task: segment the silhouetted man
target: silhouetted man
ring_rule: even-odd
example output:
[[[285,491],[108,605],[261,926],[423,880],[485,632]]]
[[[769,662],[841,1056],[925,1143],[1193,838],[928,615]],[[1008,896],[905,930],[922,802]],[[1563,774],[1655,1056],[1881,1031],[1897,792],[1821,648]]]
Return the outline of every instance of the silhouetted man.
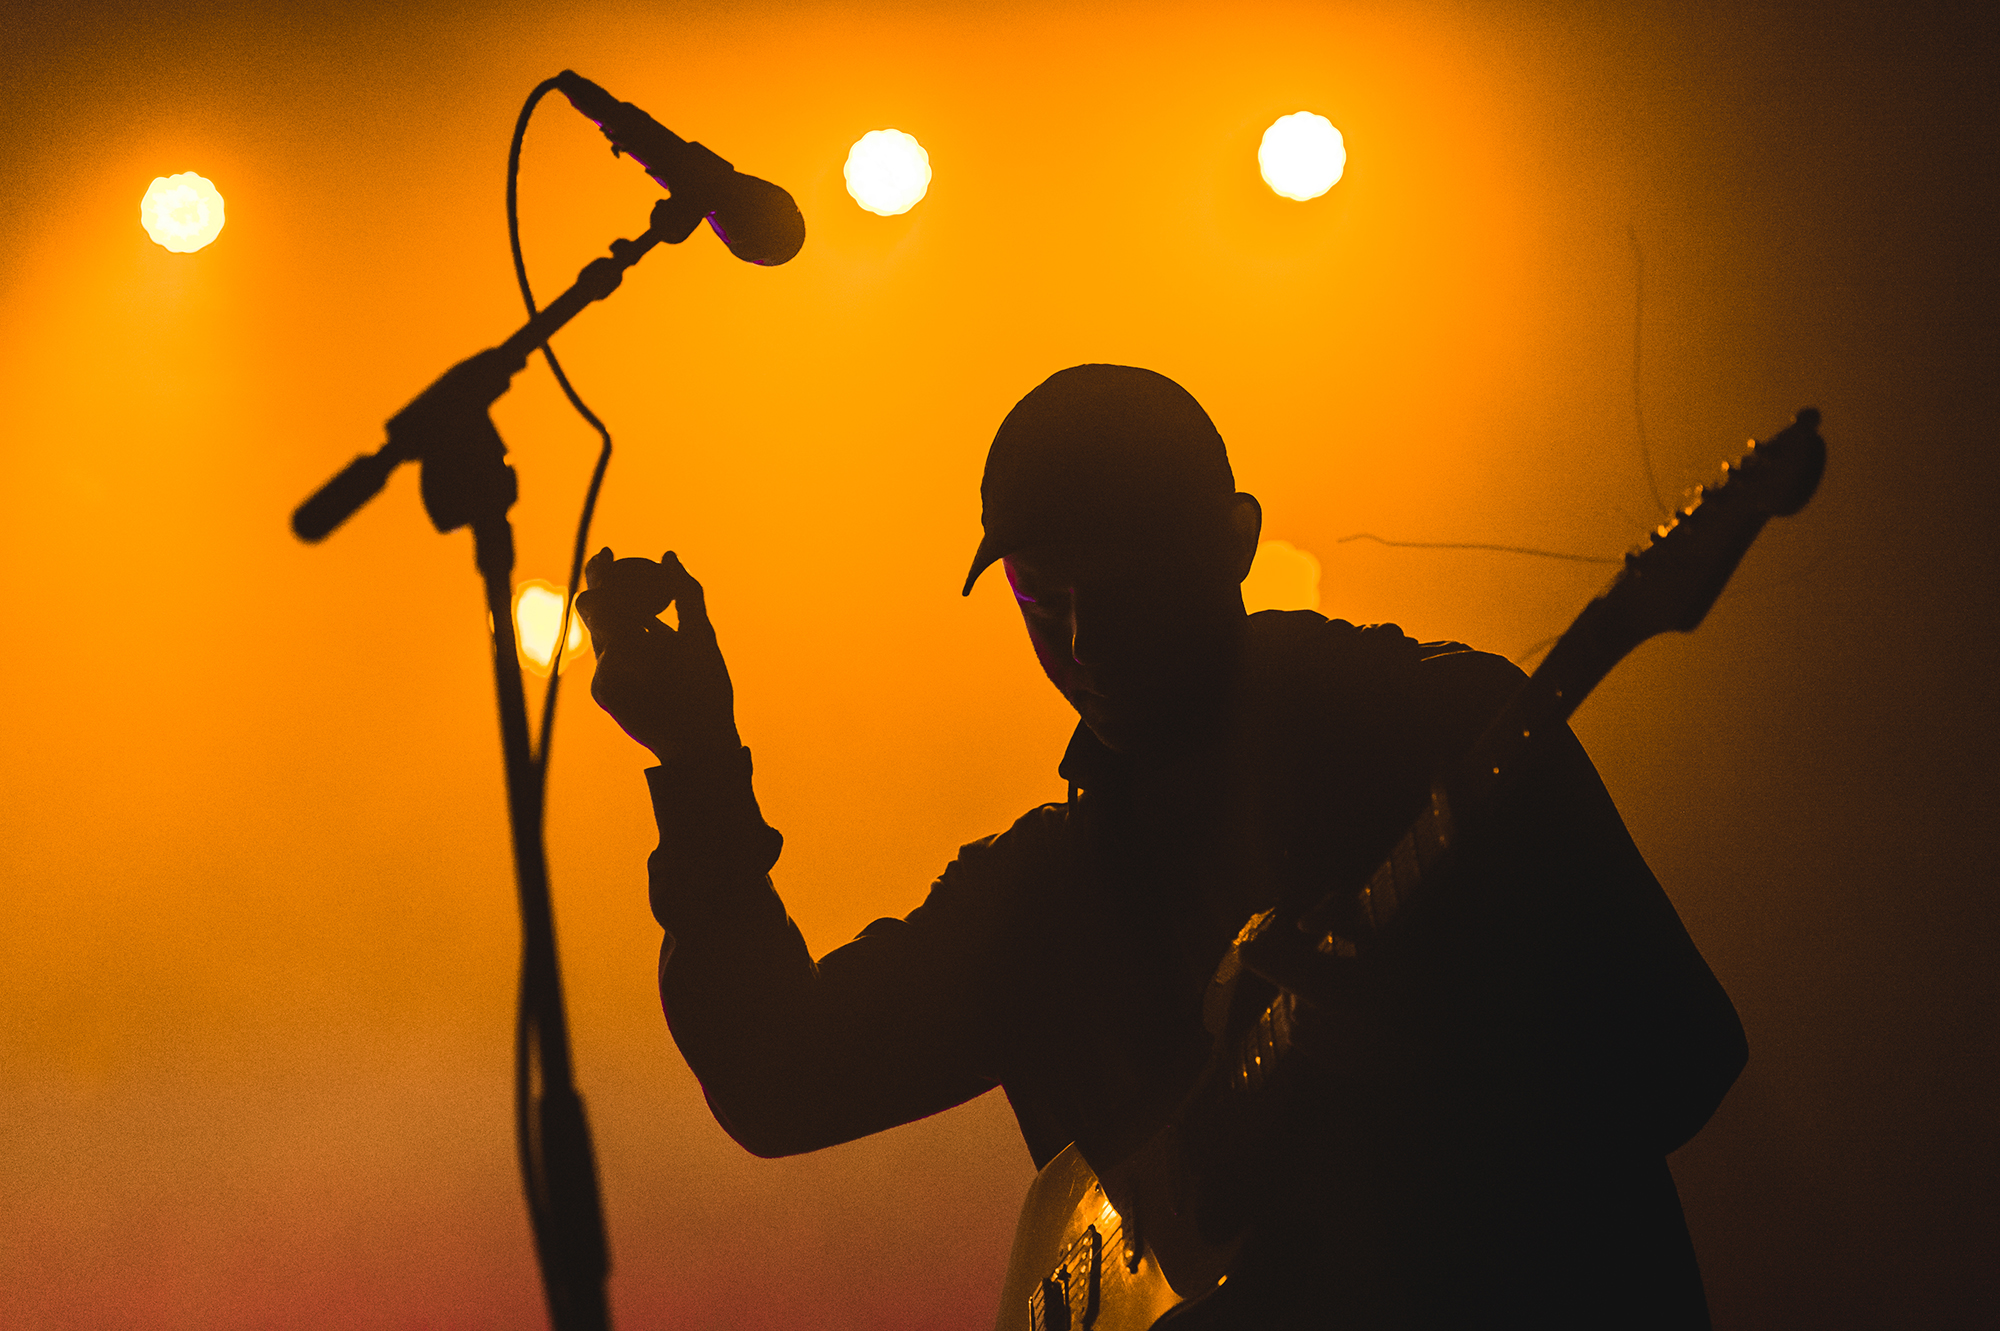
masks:
[[[982,487],[985,533],[965,586],[1002,561],[1042,669],[1082,718],[1060,765],[1071,795],[962,850],[910,916],[878,921],[815,964],[769,882],[782,840],[759,816],[725,667],[697,585],[677,561],[595,559],[581,606],[599,656],[593,694],[661,763],[649,770],[662,840],[650,863],[653,910],[666,930],[659,981],[672,1031],[724,1128],[760,1156],[810,1151],[915,1119],[1003,1086],[1038,1167],[1074,1141],[1094,1163],[1129,1150],[1206,1055],[1201,996],[1218,960],[1249,915],[1360,881],[1416,810],[1431,770],[1465,751],[1521,680],[1502,659],[1298,611],[1245,615],[1239,588],[1257,548],[1261,509],[1235,486],[1221,439],[1196,401],[1148,370],[1089,364],[1057,373],[1016,405],[995,436]],[[1737,1017],[1632,844],[1582,749],[1564,732],[1532,781],[1517,785],[1458,853],[1451,892],[1416,920],[1341,1026],[1379,1057],[1306,1062],[1257,1140],[1216,1149],[1206,1204],[1250,1236],[1239,1274],[1207,1310],[1226,1327],[1705,1326],[1705,1303],[1665,1157],[1705,1122],[1745,1059]],[[678,600],[678,632],[653,617]]]

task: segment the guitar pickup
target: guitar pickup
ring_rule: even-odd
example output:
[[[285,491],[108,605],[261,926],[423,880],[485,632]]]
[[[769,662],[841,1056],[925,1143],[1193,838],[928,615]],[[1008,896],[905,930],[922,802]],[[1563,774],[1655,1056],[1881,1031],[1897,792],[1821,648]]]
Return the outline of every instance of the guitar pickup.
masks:
[[[1087,1331],[1095,1322],[1099,1309],[1101,1285],[1102,1237],[1094,1224],[1090,1225],[1073,1241],[1052,1273],[1043,1279],[1030,1295],[1029,1331]]]

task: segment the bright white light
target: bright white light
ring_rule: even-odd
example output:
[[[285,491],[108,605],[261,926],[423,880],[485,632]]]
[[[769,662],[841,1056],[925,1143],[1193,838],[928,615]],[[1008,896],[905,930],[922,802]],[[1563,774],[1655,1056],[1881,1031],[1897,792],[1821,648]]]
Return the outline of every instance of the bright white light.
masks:
[[[1321,196],[1342,178],[1347,154],[1340,132],[1325,117],[1304,111],[1281,117],[1265,130],[1257,157],[1264,180],[1280,196],[1301,201]]]
[[[863,209],[884,216],[898,215],[907,211],[925,196],[932,176],[928,153],[913,136],[892,128],[867,132],[851,148],[843,169],[848,191]]]
[[[566,592],[551,584],[538,579],[524,582],[515,588],[514,615],[518,645],[524,663],[537,675],[546,675],[549,671],[555,641],[559,632]],[[579,618],[572,613],[565,649],[565,656],[573,655],[582,648],[583,629]]]
[[[151,239],[169,251],[187,253],[199,250],[214,241],[224,224],[224,200],[210,181],[192,171],[169,177],[156,177],[141,201],[141,222]]]
[[[1321,566],[1315,556],[1280,539],[1260,542],[1249,574],[1241,585],[1245,608],[1250,613],[1267,609],[1290,610],[1318,610]]]

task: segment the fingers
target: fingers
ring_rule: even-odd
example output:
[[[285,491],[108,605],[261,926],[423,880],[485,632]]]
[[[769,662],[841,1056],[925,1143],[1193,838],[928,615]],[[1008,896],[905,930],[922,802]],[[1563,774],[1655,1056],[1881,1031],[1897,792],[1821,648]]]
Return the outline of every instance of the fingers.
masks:
[[[596,599],[600,594],[593,590],[586,590],[579,593],[574,603],[575,614],[582,621],[592,646],[594,655],[601,659],[605,646],[617,634],[621,616],[602,614]]]
[[[614,559],[612,549],[606,545],[591,557],[584,567],[585,590],[579,593],[574,602],[575,613],[583,622],[592,644],[594,655],[601,657],[604,647],[604,636],[611,626],[600,617],[596,590],[606,578]]]
[[[608,545],[596,553],[585,565],[586,587],[623,599],[656,598],[660,603],[653,613],[658,613],[672,598],[673,574],[662,565],[641,557],[616,558]]]
[[[688,573],[675,552],[670,550],[663,554],[660,563],[666,581],[674,591],[673,601],[678,605],[679,628],[683,631],[693,630],[697,636],[714,643],[715,634],[706,609],[705,592],[701,584]]]
[[[594,649],[600,659],[605,645],[657,632],[671,632],[657,618],[670,606],[678,605],[678,628],[693,631],[695,640],[713,644],[716,636],[706,610],[705,593],[700,583],[689,574],[674,551],[666,551],[658,562],[641,558],[617,558],[607,545],[594,555],[585,566],[587,589],[577,597],[576,608],[591,635]]]
[[[587,589],[577,597],[577,611],[589,627],[598,662],[590,690],[595,698],[633,738],[662,756],[687,750],[726,750],[740,746],[733,719],[733,688],[706,610],[704,590],[670,550],[658,562],[641,558],[620,559],[607,547],[592,557],[586,568]],[[678,606],[677,627],[671,628],[657,617],[670,606]]]
[[[622,635],[644,635],[645,625],[634,622],[634,617],[621,603],[621,599],[613,591],[615,558],[610,547],[606,546],[590,558],[584,569],[586,589],[577,595],[574,605],[575,612],[583,622],[590,638],[594,655],[601,660],[605,647]]]
[[[640,635],[660,627],[656,618],[674,600],[673,580],[661,566],[643,558],[617,559],[608,545],[591,558],[585,569],[587,588],[577,599],[577,609],[600,650],[603,638]]]
[[[652,612],[656,615],[687,592],[699,597],[700,586],[687,571],[673,551],[666,551],[659,562],[637,557],[616,558],[608,545],[595,554],[585,565],[585,581],[588,588],[614,594],[621,599],[647,599],[656,603]]]

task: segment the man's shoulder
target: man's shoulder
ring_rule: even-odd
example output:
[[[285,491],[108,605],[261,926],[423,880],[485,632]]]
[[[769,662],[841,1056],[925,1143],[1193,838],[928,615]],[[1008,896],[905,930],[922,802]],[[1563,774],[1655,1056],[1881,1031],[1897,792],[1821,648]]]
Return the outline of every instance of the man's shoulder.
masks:
[[[1304,610],[1260,612],[1250,617],[1253,667],[1285,673],[1315,689],[1366,690],[1414,686],[1423,689],[1510,693],[1526,676],[1507,659],[1455,641],[1419,642],[1394,623],[1358,624]]]
[[[1336,762],[1352,776],[1371,779],[1393,772],[1421,775],[1470,745],[1518,689],[1526,676],[1508,660],[1455,641],[1420,642],[1394,624],[1357,624],[1308,612],[1264,612],[1252,617],[1252,671],[1246,696],[1253,733],[1269,734],[1280,748],[1297,745]]]
[[[1528,677],[1519,667],[1505,657],[1476,649],[1459,642],[1420,643],[1420,656],[1417,666],[1418,677],[1428,686],[1481,695],[1497,695],[1494,702],[1504,702]]]

